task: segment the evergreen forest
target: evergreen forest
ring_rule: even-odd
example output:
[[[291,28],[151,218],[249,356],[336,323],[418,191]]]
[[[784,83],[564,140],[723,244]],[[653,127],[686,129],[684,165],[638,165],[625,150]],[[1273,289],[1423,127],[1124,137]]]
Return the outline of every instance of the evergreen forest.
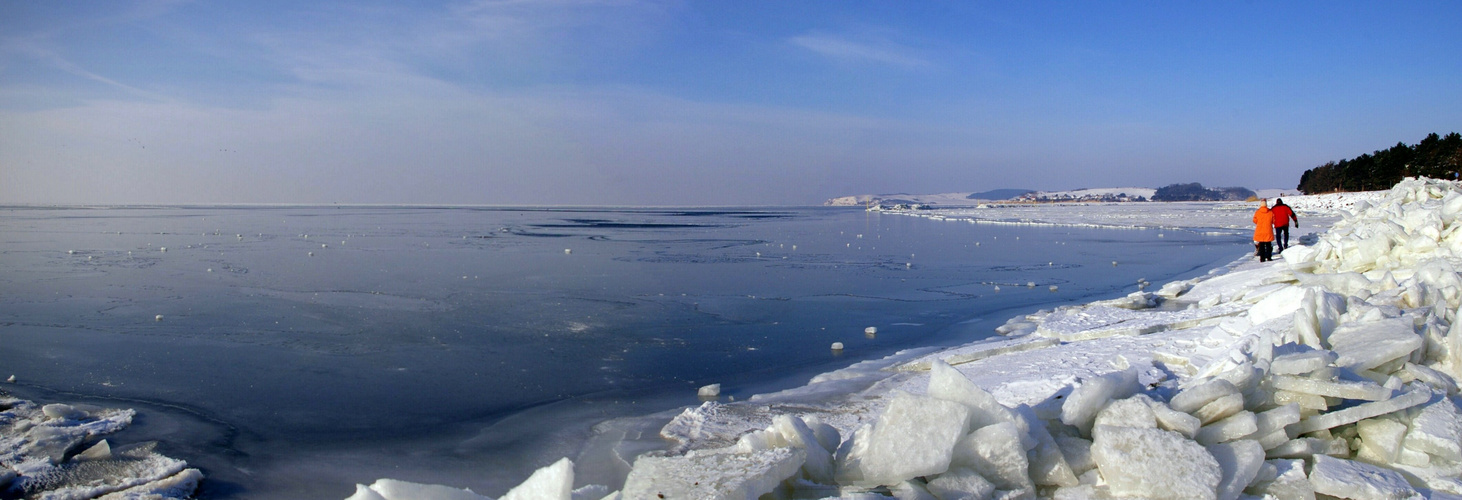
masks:
[[[1462,169],[1462,135],[1453,132],[1443,137],[1434,132],[1415,145],[1398,144],[1388,149],[1379,150],[1350,159],[1329,162],[1304,172],[1297,187],[1304,194],[1314,194],[1341,191],[1362,191],[1388,189],[1405,177],[1428,177],[1442,179],[1458,179]]]

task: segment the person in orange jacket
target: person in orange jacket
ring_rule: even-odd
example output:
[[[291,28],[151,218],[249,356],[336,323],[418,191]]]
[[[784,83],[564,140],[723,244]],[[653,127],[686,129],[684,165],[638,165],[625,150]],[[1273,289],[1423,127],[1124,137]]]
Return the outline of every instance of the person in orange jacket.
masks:
[[[1256,226],[1254,233],[1254,240],[1257,252],[1261,262],[1272,261],[1274,233],[1273,223],[1275,222],[1274,215],[1267,205],[1267,199],[1261,199],[1261,207],[1254,213],[1253,220]]]
[[[1292,209],[1283,202],[1282,198],[1277,198],[1275,205],[1271,209],[1273,216],[1273,220],[1275,236],[1274,240],[1277,248],[1275,253],[1282,253],[1289,245],[1289,223],[1292,219],[1296,228],[1298,224],[1297,218]]]

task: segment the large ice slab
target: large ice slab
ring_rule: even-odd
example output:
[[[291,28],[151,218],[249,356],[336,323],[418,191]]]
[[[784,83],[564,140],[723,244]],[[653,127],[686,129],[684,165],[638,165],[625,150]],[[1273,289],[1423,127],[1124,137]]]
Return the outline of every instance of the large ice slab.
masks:
[[[1399,472],[1365,463],[1319,455],[1315,457],[1314,464],[1309,477],[1315,492],[1340,498],[1346,498],[1354,500],[1401,500],[1422,498]]]
[[[962,404],[925,396],[917,396],[900,392],[895,394],[878,420],[866,434],[856,433],[853,437],[852,450],[845,455],[840,449],[837,476],[838,483],[860,486],[892,485],[911,478],[941,473],[948,469],[955,444],[963,434],[970,410]]]
[[[1153,498],[1184,498],[1212,500],[1216,498],[1216,490],[1223,478],[1223,471],[1216,459],[1202,446],[1177,433],[1163,430],[1116,427],[1105,427],[1093,432],[1096,438],[1091,449],[1091,455],[1112,493],[1119,495]]]
[[[748,453],[736,453],[725,450],[698,450],[679,457],[640,457],[629,474],[622,492],[623,498],[685,498],[731,500],[752,500],[775,489],[780,482],[797,474],[806,456],[804,450],[797,448],[774,448]]]

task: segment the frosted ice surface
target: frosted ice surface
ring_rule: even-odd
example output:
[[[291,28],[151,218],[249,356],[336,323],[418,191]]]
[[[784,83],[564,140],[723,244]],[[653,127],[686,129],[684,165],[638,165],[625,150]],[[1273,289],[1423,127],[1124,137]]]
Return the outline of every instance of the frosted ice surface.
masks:
[[[1336,497],[1357,500],[1402,500],[1422,497],[1399,472],[1360,462],[1319,455],[1315,457],[1309,478],[1315,492]]]
[[[1112,493],[1117,495],[1162,498],[1216,499],[1215,491],[1223,477],[1223,471],[1214,457],[1200,445],[1175,432],[1156,429],[1104,427],[1096,436],[1091,452],[1093,458]]]
[[[1237,500],[1246,486],[1254,479],[1265,459],[1265,452],[1257,442],[1252,440],[1240,440],[1231,442],[1207,446],[1207,449],[1223,470],[1223,477],[1218,487],[1217,500]]]
[[[1339,355],[1336,365],[1359,370],[1374,368],[1390,361],[1407,356],[1412,352],[1423,345],[1423,338],[1416,335],[1410,317],[1383,319],[1379,321],[1366,323],[1347,323],[1339,326],[1329,338],[1331,349]]]
[[[928,482],[927,490],[941,500],[982,500],[991,498],[997,487],[979,473],[973,470],[965,468],[954,468]]]
[[[1098,413],[1094,422],[1094,426],[1114,426],[1144,428],[1157,428],[1157,420],[1153,410],[1151,400],[1144,396],[1139,396],[1113,401]]]
[[[1436,401],[1426,405],[1412,421],[1404,441],[1406,447],[1417,451],[1421,451],[1451,461],[1462,461],[1462,416],[1453,402],[1448,397],[1439,397]]]
[[[1002,490],[1029,490],[1033,488],[1029,473],[1029,463],[1026,450],[1021,443],[1021,431],[1012,423],[1006,422],[983,427],[965,436],[955,445],[951,465],[967,467],[975,471]]]
[[[1061,407],[1061,422],[1074,426],[1086,433],[1090,432],[1091,426],[1096,415],[1113,399],[1127,398],[1141,389],[1135,370],[1128,369],[1087,380],[1073,390]]]
[[[1430,386],[1435,389],[1450,395],[1458,393],[1458,387],[1455,381],[1451,376],[1437,370],[1428,367],[1407,362],[1403,368],[1403,373],[1412,379],[1420,381]]]
[[[712,384],[703,386],[698,389],[698,396],[705,397],[715,397],[720,396],[721,384]]]
[[[805,451],[798,448],[774,448],[750,453],[733,453],[723,449],[693,451],[681,457],[663,457],[643,456],[637,459],[622,491],[622,497],[629,499],[677,498],[750,500],[772,491],[782,480],[796,475],[805,458]]]
[[[538,469],[523,483],[507,492],[500,500],[570,500],[574,478],[573,463],[568,458],[563,458],[553,464]]]
[[[894,484],[915,477],[932,475],[945,471],[949,466],[955,444],[962,435],[970,410],[963,404],[934,398],[897,392],[866,437],[867,442],[859,445],[861,453],[850,453],[839,465],[838,478],[840,483],[861,486],[873,486]],[[864,438],[859,433],[854,439]]]

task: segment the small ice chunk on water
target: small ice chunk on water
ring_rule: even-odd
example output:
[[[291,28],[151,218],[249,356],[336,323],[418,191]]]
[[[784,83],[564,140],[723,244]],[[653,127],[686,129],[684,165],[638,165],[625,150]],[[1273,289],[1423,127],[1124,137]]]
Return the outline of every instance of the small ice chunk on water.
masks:
[[[564,253],[567,254],[571,254],[572,252],[572,250],[570,249],[564,249]]]
[[[876,334],[878,330],[876,327],[871,326],[864,329],[864,333],[870,335]]]
[[[698,396],[703,397],[718,397],[721,389],[721,384],[712,384],[703,386],[698,389]]]
[[[498,500],[571,500],[572,486],[574,478],[573,465],[572,461],[567,458],[563,458],[553,464],[536,470],[525,482],[510,490]]]
[[[1027,285],[1028,288],[1032,288],[1036,286],[1035,282],[1028,282]]]
[[[59,404],[50,404],[43,406],[42,411],[45,416],[55,419],[64,419],[79,420],[87,417],[88,414],[69,405]]]
[[[167,248],[165,247],[160,247],[160,251],[162,252],[166,252],[167,250]]]
[[[1115,427],[1103,427],[1100,432],[1093,432],[1096,438],[1091,449],[1092,458],[1111,492],[1116,495],[1152,498],[1181,498],[1214,500],[1216,490],[1224,476],[1223,470],[1213,455],[1197,443],[1177,433],[1158,429],[1146,429]]]
[[[421,499],[442,500],[492,500],[488,497],[476,494],[469,489],[459,489],[446,486],[415,483],[391,479],[379,479],[368,487],[357,484],[356,493],[345,500],[417,500]]]
[[[840,351],[844,349],[844,344],[841,342],[833,342],[831,345],[831,349],[835,351]]]
[[[1049,286],[1049,291],[1054,292],[1058,291],[1058,286],[1054,285],[1050,285],[1052,286]]]
[[[15,383],[17,379],[15,375],[12,375],[8,377],[6,381],[9,383]]]
[[[1399,472],[1365,463],[1321,455],[1316,455],[1309,479],[1315,493],[1356,500],[1401,500],[1422,497]]]
[[[162,321],[163,317],[163,315],[159,314],[155,316],[155,321]]]
[[[72,457],[72,461],[80,462],[85,461],[94,461],[110,459],[113,456],[109,442],[104,439],[86,450]]]

